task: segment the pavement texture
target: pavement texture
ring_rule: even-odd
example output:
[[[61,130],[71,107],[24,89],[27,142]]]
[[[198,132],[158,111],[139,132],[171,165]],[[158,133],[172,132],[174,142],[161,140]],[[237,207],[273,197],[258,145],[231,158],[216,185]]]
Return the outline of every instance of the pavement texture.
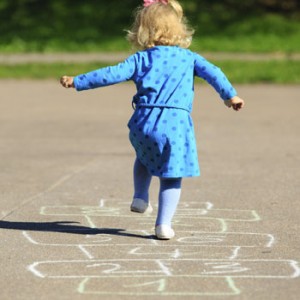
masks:
[[[151,192],[151,201],[155,211],[150,216],[131,213],[129,209],[132,195],[132,169],[134,153],[128,140],[127,122],[132,113],[131,100],[135,86],[126,84],[80,93],[62,88],[54,81],[29,81],[1,80],[0,85],[1,90],[0,113],[0,178],[1,192],[0,250],[1,260],[0,283],[1,299],[220,299],[299,299],[300,287],[300,238],[299,169],[300,87],[264,85],[236,86],[240,96],[246,100],[246,108],[238,113],[226,108],[209,85],[197,85],[193,113],[202,177],[184,180],[182,198],[174,220],[175,238],[169,241],[158,241],[153,237],[157,205],[158,181],[154,177]]]
[[[0,54],[0,64],[5,65],[12,65],[28,63],[53,63],[57,62],[72,63],[101,62],[115,62],[122,61],[130,55],[130,52],[93,52],[91,53],[38,53]],[[300,61],[300,53],[238,53],[216,52],[205,52],[201,55],[210,60],[229,60],[252,61],[284,60],[295,61]]]

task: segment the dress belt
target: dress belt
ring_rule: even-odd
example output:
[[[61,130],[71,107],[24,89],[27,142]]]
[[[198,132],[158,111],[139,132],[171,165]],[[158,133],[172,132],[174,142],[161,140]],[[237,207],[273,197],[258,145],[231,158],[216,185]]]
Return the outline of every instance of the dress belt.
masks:
[[[167,108],[178,109],[186,111],[190,113],[191,111],[190,109],[183,107],[176,106],[172,105],[167,105],[151,104],[142,103],[140,104],[136,104],[133,100],[132,102],[132,106],[134,110],[138,109],[142,107],[149,108]]]

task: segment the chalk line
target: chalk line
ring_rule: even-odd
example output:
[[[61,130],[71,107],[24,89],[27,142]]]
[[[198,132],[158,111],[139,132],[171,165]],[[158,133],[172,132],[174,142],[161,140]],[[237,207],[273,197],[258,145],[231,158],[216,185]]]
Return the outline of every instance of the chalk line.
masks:
[[[75,175],[79,174],[90,166],[90,165],[95,163],[95,161],[88,163],[74,171],[62,177],[57,181],[54,183],[49,187],[43,191],[26,199],[23,201],[18,205],[7,213],[1,218],[1,220],[5,220],[5,219],[16,211],[29,204],[35,200],[54,190],[61,185],[66,182],[70,179]]]
[[[40,263],[41,262],[36,262],[32,264],[27,267],[27,270],[31,272],[36,276],[41,278],[45,278],[46,276],[44,275],[36,269],[36,265],[37,267]]]
[[[159,266],[164,274],[167,276],[172,276],[172,272],[170,270],[166,265],[161,262],[161,260],[155,260],[155,261]]]
[[[186,288],[183,286],[177,286],[178,290],[168,290],[168,283],[173,277],[162,278],[150,276],[144,279],[147,281],[134,281],[130,284],[120,285],[118,291],[111,291],[103,289],[101,284],[101,280],[96,282],[98,283],[91,286],[100,286],[95,290],[91,290],[88,286],[89,282],[96,279],[90,278],[85,278],[81,281],[77,287],[77,292],[81,294],[89,295],[108,296],[133,296],[137,297],[148,296],[155,296],[159,297],[164,296],[184,297],[193,296],[199,297],[204,296],[231,296],[238,295],[242,292],[236,286],[233,279],[228,276],[226,278],[222,278],[222,280],[227,286],[228,291],[209,291],[209,289],[205,290],[206,285],[202,284],[203,291],[193,291],[183,290]],[[153,287],[153,290],[141,290],[144,288],[149,288]],[[122,286],[125,290],[121,290]]]
[[[231,260],[235,259],[238,255],[238,253],[241,248],[241,246],[236,247],[233,251],[232,257],[231,255],[229,258]]]
[[[295,270],[295,271],[291,278],[296,278],[300,277],[300,269],[299,262],[294,260],[292,260],[291,259],[290,264]]]
[[[90,259],[94,259],[94,257],[89,253],[91,252],[87,251],[87,249],[82,245],[78,245],[78,248]]]
[[[127,285],[123,285],[123,287],[128,288],[133,287],[137,288],[136,287],[150,286],[153,285],[158,284],[157,292],[160,293],[165,291],[166,287],[166,279],[164,278],[154,281],[150,281],[136,284]]]

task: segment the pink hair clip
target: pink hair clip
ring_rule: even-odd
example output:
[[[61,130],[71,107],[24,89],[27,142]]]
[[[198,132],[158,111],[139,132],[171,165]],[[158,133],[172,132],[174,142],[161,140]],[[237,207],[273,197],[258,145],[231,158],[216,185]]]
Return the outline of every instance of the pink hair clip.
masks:
[[[144,0],[144,7],[147,7],[155,3],[159,3],[159,2],[166,5],[167,3],[168,5],[168,0]]]

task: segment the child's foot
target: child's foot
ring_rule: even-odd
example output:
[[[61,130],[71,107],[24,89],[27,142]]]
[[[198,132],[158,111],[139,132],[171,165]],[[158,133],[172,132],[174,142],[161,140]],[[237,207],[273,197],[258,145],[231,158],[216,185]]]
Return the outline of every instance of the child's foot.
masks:
[[[175,235],[175,233],[171,227],[167,225],[162,224],[155,227],[155,233],[157,238],[163,240],[168,240],[174,237]]]
[[[134,199],[133,200],[130,208],[132,212],[145,213],[150,213],[154,210],[153,209],[151,205],[151,204],[143,200],[143,199],[136,198]]]

